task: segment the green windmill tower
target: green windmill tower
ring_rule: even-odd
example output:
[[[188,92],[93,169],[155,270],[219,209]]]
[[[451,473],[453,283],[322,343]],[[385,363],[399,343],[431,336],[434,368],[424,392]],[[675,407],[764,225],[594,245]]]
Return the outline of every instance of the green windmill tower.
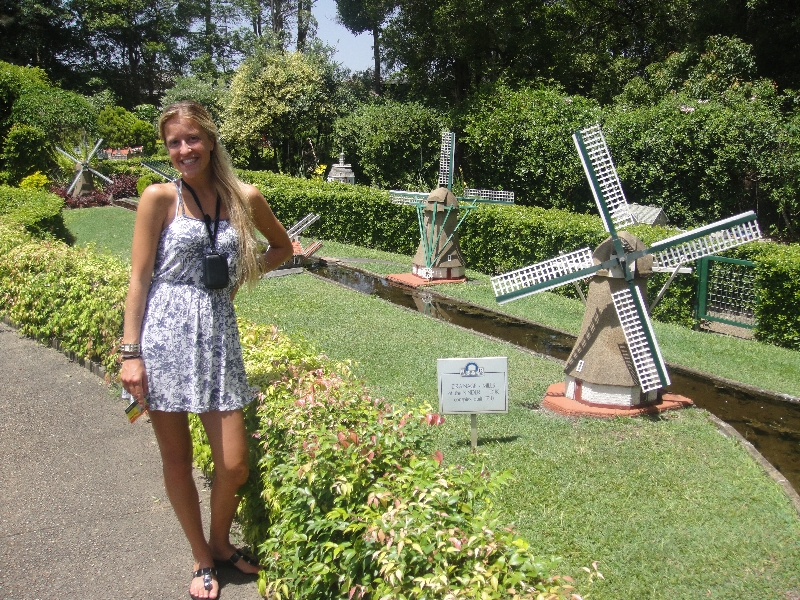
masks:
[[[390,200],[395,204],[415,206],[417,213],[421,240],[413,260],[412,276],[423,282],[439,282],[464,280],[465,265],[458,241],[458,229],[470,211],[482,204],[499,204],[510,205],[514,203],[514,192],[491,190],[465,189],[463,196],[455,196],[452,191],[455,149],[455,133],[446,130],[442,134],[438,187],[428,193],[390,190]],[[401,276],[389,276],[397,279]]]
[[[607,145],[599,124],[574,133],[573,138],[609,238],[593,252],[586,248],[491,278],[497,300],[500,304],[591,277],[581,331],[565,367],[564,394],[566,398],[591,406],[627,409],[657,403],[660,390],[671,383],[648,315],[645,282],[655,265],[676,271],[684,264],[760,238],[760,232],[755,213],[747,212],[665,239],[648,247],[639,240],[621,229],[634,223]]]

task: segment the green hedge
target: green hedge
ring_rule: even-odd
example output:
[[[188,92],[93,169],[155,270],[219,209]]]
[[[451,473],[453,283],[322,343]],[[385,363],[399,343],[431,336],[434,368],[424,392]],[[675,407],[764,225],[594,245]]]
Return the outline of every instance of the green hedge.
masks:
[[[408,410],[371,397],[345,365],[333,363],[302,343],[295,343],[268,326],[257,326],[239,322],[248,381],[260,390],[258,400],[247,407],[246,416],[251,437],[251,479],[243,490],[239,516],[247,542],[257,550],[265,570],[259,574],[259,592],[275,600],[337,598],[567,598],[573,588],[550,576],[556,560],[536,558],[528,544],[502,523],[490,500],[509,476],[502,474],[489,476],[479,466],[444,466],[441,451],[428,456],[422,449],[428,431],[443,419],[423,406]],[[209,474],[213,469],[210,451],[198,418],[191,422],[196,461]]]
[[[317,213],[323,216],[309,231],[312,236],[393,252],[408,254],[414,253],[419,243],[419,229],[414,208],[395,206],[388,200],[388,192],[365,186],[306,180],[262,171],[239,171],[239,176],[245,181],[258,187],[266,197],[277,217],[288,227],[311,212]]]
[[[72,351],[85,360],[91,360],[103,365],[110,372],[117,372],[116,350],[122,331],[122,317],[128,281],[128,268],[121,262],[113,257],[95,254],[91,248],[73,248],[58,240],[34,238],[17,225],[10,225],[0,221],[0,313],[6,315],[19,326],[23,334],[39,339],[59,339],[64,349]]]
[[[390,204],[386,191],[363,186],[303,180],[265,172],[241,171],[239,176],[260,188],[280,220],[288,226],[313,211],[322,216],[310,232],[311,236],[409,255],[416,251],[420,237],[415,208]],[[472,211],[459,229],[461,249],[468,267],[491,275],[515,269],[584,247],[596,247],[607,235],[599,217],[572,213],[564,210],[533,207],[485,205]],[[757,263],[757,339],[790,349],[800,349],[800,246],[761,242],[734,249],[727,255],[748,258]],[[661,321],[693,327],[696,300],[697,274],[678,275],[653,312],[653,317]],[[675,234],[677,229],[639,225],[629,229],[647,245]],[[657,273],[648,280],[648,296],[654,299],[669,275]],[[565,286],[557,292],[573,296],[572,286]]]
[[[49,234],[61,239],[68,240],[70,236],[63,222],[62,210],[64,206],[63,199],[54,194],[42,190],[17,188],[0,184],[0,218],[9,223],[17,223],[25,227],[30,233],[40,236]]]

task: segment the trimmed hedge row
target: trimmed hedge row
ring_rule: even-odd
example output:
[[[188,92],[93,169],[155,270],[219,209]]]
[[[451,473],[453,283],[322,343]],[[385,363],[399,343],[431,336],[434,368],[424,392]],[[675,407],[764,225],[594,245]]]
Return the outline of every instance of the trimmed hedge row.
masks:
[[[0,312],[19,325],[22,334],[39,339],[59,339],[64,349],[72,351],[85,360],[91,360],[103,365],[108,372],[118,372],[116,352],[122,329],[122,317],[128,281],[128,268],[116,258],[97,254],[90,248],[73,248],[58,240],[34,238],[18,225],[3,223],[0,219]]]
[[[281,221],[289,225],[312,211],[323,216],[314,226],[313,236],[407,255],[413,254],[419,243],[419,228],[415,211],[412,207],[394,205],[389,201],[387,192],[363,186],[303,180],[265,172],[241,171],[239,176],[261,189]],[[607,236],[599,217],[575,214],[564,210],[533,207],[487,205],[472,211],[459,230],[460,245],[468,267],[490,275],[515,269],[587,246],[594,248]],[[791,349],[800,349],[800,246],[762,242],[733,249],[727,255],[751,259],[757,263],[756,274],[758,327],[755,331],[756,339]],[[653,312],[653,317],[661,321],[693,327],[697,275],[679,275]],[[675,234],[675,229],[640,225],[629,229],[647,245]],[[655,274],[648,281],[648,295],[653,299],[667,279],[668,274]],[[558,291],[569,296],[575,293],[569,285]]]

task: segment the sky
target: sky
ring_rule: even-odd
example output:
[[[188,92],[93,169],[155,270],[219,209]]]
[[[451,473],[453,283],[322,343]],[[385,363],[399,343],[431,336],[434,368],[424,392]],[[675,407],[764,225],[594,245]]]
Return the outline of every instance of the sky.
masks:
[[[336,23],[336,5],[335,0],[317,0],[312,10],[314,16],[318,22],[317,36],[326,43],[338,49],[333,59],[354,71],[362,71],[373,67],[372,35],[367,33],[355,36],[342,26]]]

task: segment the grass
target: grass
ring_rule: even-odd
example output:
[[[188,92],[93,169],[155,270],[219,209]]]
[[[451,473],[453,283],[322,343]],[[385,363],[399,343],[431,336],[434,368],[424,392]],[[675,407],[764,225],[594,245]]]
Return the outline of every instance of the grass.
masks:
[[[239,315],[260,323],[274,323],[293,336],[304,336],[333,358],[356,361],[356,371],[377,394],[395,401],[407,398],[436,405],[436,359],[443,357],[504,355],[509,357],[509,414],[478,417],[479,456],[490,471],[510,470],[516,479],[497,499],[497,506],[541,555],[563,556],[562,572],[578,577],[582,591],[597,599],[664,598],[786,599],[800,595],[800,520],[783,492],[735,441],[721,435],[702,410],[690,409],[651,419],[565,419],[528,407],[539,402],[547,385],[562,378],[561,365],[412,312],[305,274],[267,279],[253,291],[236,297]],[[469,453],[469,417],[449,416],[430,441],[430,449],[441,448],[448,462],[461,463]],[[321,254],[369,260],[361,268],[402,272],[411,259],[327,244]],[[75,221],[95,218],[89,209],[67,224],[82,243],[92,241],[102,248],[106,227],[71,228]],[[605,578],[586,589],[581,568],[596,560]],[[459,286],[474,293],[480,286]]]

